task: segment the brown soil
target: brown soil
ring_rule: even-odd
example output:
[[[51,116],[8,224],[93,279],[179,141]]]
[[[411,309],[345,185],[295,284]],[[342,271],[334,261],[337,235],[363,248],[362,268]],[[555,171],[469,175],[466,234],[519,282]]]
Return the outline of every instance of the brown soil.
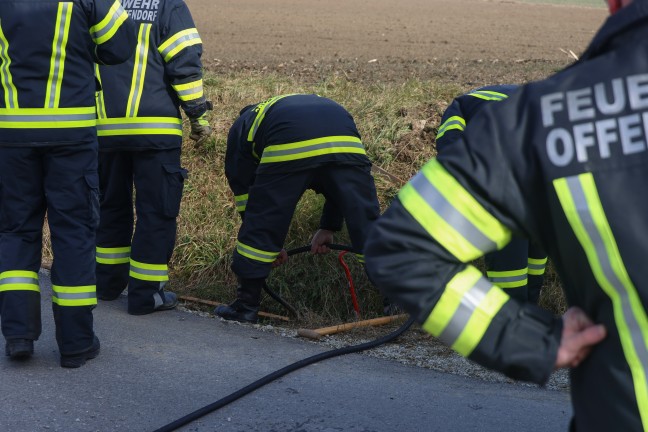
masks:
[[[346,74],[350,79],[399,81],[411,77],[444,79],[462,85],[477,85],[501,82],[521,82],[542,78],[572,61],[569,50],[579,55],[607,16],[606,9],[573,6],[530,4],[504,0],[243,0],[234,1],[187,0],[204,43],[204,64],[210,71],[221,72],[254,69],[276,70],[310,79],[316,79],[333,71]]]

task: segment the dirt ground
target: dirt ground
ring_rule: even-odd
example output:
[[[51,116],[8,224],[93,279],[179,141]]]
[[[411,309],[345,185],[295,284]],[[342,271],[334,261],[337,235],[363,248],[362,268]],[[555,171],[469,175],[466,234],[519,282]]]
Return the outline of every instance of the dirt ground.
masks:
[[[580,6],[533,4],[505,0],[187,0],[204,43],[204,64],[210,70],[217,72],[264,68],[312,79],[331,71],[338,71],[347,75],[350,79],[398,81],[412,77],[441,79],[467,85],[502,82],[521,82],[542,78],[572,61],[569,50],[579,55],[608,15],[606,9]]]

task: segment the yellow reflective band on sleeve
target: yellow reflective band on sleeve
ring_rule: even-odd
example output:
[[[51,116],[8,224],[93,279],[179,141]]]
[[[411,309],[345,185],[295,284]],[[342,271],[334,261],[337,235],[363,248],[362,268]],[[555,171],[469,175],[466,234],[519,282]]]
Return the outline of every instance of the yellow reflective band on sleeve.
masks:
[[[196,28],[191,28],[179,32],[171,36],[157,48],[158,50],[163,57],[165,62],[169,62],[174,56],[187,47],[202,43],[201,39]]]
[[[245,244],[237,240],[237,246],[236,251],[241,255],[250,259],[266,263],[272,263],[279,256],[279,252],[264,251]]]
[[[465,130],[466,124],[465,119],[459,116],[452,116],[445,121],[439,128],[436,138],[437,140],[441,138],[447,131],[455,129],[461,131]]]
[[[447,285],[442,295],[423,325],[424,329],[450,346],[461,355],[468,357],[479,343],[495,316],[504,304],[509,300],[509,296],[482,276],[481,272],[472,266],[468,266],[467,268],[453,277]]]
[[[17,90],[13,82],[11,71],[11,60],[8,53],[9,47],[9,43],[4,34],[0,20],[0,84],[2,85],[4,92],[4,96],[5,106],[8,108],[18,108],[18,97]]]
[[[11,270],[0,273],[0,292],[15,291],[31,291],[40,292],[38,275],[37,272],[17,270]]]
[[[528,281],[528,268],[505,271],[487,271],[487,277],[491,282],[501,288],[518,288],[527,285]]]
[[[96,285],[78,286],[66,286],[52,285],[52,302],[63,307],[69,307],[92,306],[97,304],[96,289]]]
[[[178,96],[181,101],[191,101],[200,98],[204,96],[203,85],[203,80],[201,79],[199,80],[183,84],[172,85]]]
[[[130,259],[130,264],[131,262],[129,274],[133,278],[146,281],[158,281],[160,282],[169,280],[168,273],[168,264],[151,264],[143,263]]]
[[[260,162],[261,164],[268,163],[284,162],[331,154],[347,153],[358,154],[366,154],[363,144],[359,138],[352,136],[328,136],[299,142],[267,146],[263,151]]]
[[[282,99],[286,97],[292,96],[297,94],[287,94],[273,97],[257,105],[254,110],[258,113],[257,114],[249,131],[247,140],[250,142],[254,141],[255,136],[258,129],[265,116],[268,109],[277,102]]]
[[[554,186],[566,217],[585,253],[594,276],[598,284],[610,298],[612,302],[614,318],[625,357],[631,371],[637,404],[644,430],[648,430],[648,378],[646,372],[648,361],[648,318],[636,288],[627,272],[613,233],[608,221],[592,174],[586,173],[580,175],[553,180]]]
[[[138,41],[135,53],[135,57],[132,77],[126,112],[126,117],[136,117],[137,115],[142,95],[147,65],[149,49],[150,34],[152,26],[151,24],[141,24],[138,33]]]
[[[124,247],[120,247],[106,248],[96,246],[96,262],[102,264],[112,265],[129,263],[130,261],[131,246]]]
[[[498,92],[493,91],[481,90],[477,90],[472,92],[468,93],[468,95],[485,100],[494,101],[500,101],[509,97],[506,94]]]
[[[243,195],[239,195],[235,196],[235,200],[236,210],[240,212],[242,212],[246,210],[246,206],[248,201],[249,194],[241,194]]]
[[[182,119],[171,117],[128,117],[126,118],[111,118],[99,119],[97,122],[97,132],[98,136],[145,135],[175,135],[182,136]]]
[[[80,108],[0,108],[0,128],[25,129],[44,129],[51,128],[56,129],[86,127],[92,127],[96,126],[96,107],[82,107]]]
[[[97,109],[97,118],[101,119],[102,118],[106,118],[106,110],[103,95],[103,90],[98,90],[100,91],[95,92],[95,96]],[[95,64],[95,76],[101,86],[101,81],[100,68],[98,64]]]
[[[365,258],[363,254],[354,254],[358,261],[363,264],[365,263]]]
[[[511,231],[495,218],[455,179],[445,169],[439,162],[434,159],[425,165],[419,173],[399,192],[398,197],[405,208],[429,234],[458,259],[463,262],[468,262],[496,249],[500,249],[511,240]]]
[[[62,81],[64,73],[67,41],[68,41],[70,23],[72,18],[72,14],[73,2],[63,2],[58,4],[58,11],[54,38],[52,44],[52,52],[51,56],[49,74],[46,91],[44,108],[58,108],[60,100],[60,96]]]
[[[126,11],[122,7],[119,0],[116,0],[104,18],[97,24],[90,28],[90,33],[95,44],[100,45],[111,39],[121,26],[128,18]]]
[[[528,258],[528,274],[535,276],[543,275],[546,270],[546,264],[548,259],[546,257],[542,259]]]

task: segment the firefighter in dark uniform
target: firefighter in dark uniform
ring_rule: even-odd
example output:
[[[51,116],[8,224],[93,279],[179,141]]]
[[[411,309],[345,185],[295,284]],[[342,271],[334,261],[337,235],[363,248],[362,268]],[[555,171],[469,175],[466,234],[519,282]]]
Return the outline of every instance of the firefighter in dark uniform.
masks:
[[[509,296],[519,301],[527,301],[537,304],[540,296],[547,260],[546,253],[538,246],[524,238],[514,237],[503,249],[486,254],[485,259],[488,279],[495,284],[506,291]],[[438,153],[442,153],[463,135],[463,131],[472,118],[484,107],[490,103],[504,100],[517,89],[518,85],[492,85],[478,88],[455,98],[443,114],[436,139],[436,148]]]
[[[287,256],[282,248],[297,203],[307,188],[324,195],[325,201],[319,229],[311,241],[311,253],[325,253],[335,231],[340,231],[345,220],[353,247],[359,259],[364,262],[361,253],[370,224],[379,216],[379,207],[373,178],[370,173],[371,166],[352,116],[341,106],[332,100],[314,95],[299,94],[278,96],[244,109],[229,131],[225,164],[226,176],[235,197],[236,206],[243,220],[237,239],[232,268],[239,281],[236,300],[229,305],[216,307],[215,314],[225,319],[256,323],[262,288],[272,266],[284,262]]]
[[[401,191],[384,217],[375,223],[365,250],[368,274],[377,285],[422,322],[425,329],[468,358],[518,379],[544,383],[555,368],[571,367],[571,388],[574,413],[572,431],[648,431],[648,267],[644,261],[648,251],[648,204],[645,200],[648,172],[648,0],[620,1],[608,0],[612,14],[577,63],[544,81],[528,84],[502,102],[485,107],[469,124],[463,137],[427,165]],[[539,243],[546,251],[559,272],[570,308],[561,319],[531,304],[516,302],[468,264],[472,259],[505,246],[514,231]]]
[[[135,42],[134,26],[117,0],[86,0],[70,1],[42,0],[37,1],[4,1],[0,4],[0,174],[0,313],[7,354],[10,358],[27,358],[33,354],[33,343],[41,334],[39,271],[41,260],[42,230],[46,211],[51,234],[53,260],[51,271],[53,312],[62,367],[78,367],[99,354],[100,344],[93,331],[93,309],[96,305],[94,244],[99,211],[94,63],[117,64],[132,56]]]
[[[114,300],[128,286],[128,313],[138,315],[175,308],[178,302],[175,293],[165,290],[169,280],[168,264],[174,249],[178,215],[187,170],[181,167],[182,126],[181,107],[191,122],[191,139],[203,142],[212,132],[206,117],[209,104],[204,97],[201,62],[202,43],[187,5],[181,0],[132,1],[126,0],[121,3],[137,25],[138,44],[135,55],[127,62],[117,66],[99,67],[97,73],[104,91],[97,96],[98,118],[100,188],[102,193],[100,226],[97,235],[96,259],[97,263],[97,293],[101,300]],[[133,198],[135,188],[136,224],[134,228]]]

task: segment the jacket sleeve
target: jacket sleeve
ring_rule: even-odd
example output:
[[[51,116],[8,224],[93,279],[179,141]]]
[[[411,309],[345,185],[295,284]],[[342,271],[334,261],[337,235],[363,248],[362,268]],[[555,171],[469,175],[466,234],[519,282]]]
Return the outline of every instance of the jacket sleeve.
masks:
[[[436,146],[437,152],[442,152],[453,142],[457,140],[462,135],[466,125],[466,120],[462,109],[461,96],[453,100],[444,113],[436,136]]]
[[[95,61],[99,64],[111,65],[123,63],[131,57],[134,52],[137,42],[135,24],[128,16],[118,0],[95,0],[92,5],[85,4],[90,26],[90,34],[95,45],[94,55]]]
[[[473,119],[465,134],[436,159],[429,162],[401,191],[385,214],[374,224],[364,251],[367,271],[371,279],[387,297],[400,304],[421,322],[424,329],[450,346],[459,353],[487,367],[500,371],[513,378],[540,383],[545,383],[553,370],[562,330],[562,321],[551,314],[531,304],[521,304],[510,298],[504,291],[490,283],[471,262],[489,252],[504,247],[509,241],[513,231],[524,234],[531,224],[524,199],[524,190],[531,187],[513,173],[513,166],[522,161],[511,162],[502,148],[511,148],[498,142],[512,133],[501,129],[502,124],[511,127],[512,122],[498,123],[490,105]],[[517,107],[511,106],[507,115],[515,114]]]
[[[225,174],[229,185],[234,195],[236,208],[243,220],[244,218],[250,189],[255,180],[258,161],[253,154],[252,143],[248,141],[241,131],[242,122],[239,119],[230,130],[228,135],[227,146],[225,161]]]
[[[204,114],[208,107],[204,94],[201,56],[202,52],[202,42],[187,5],[181,1],[167,14],[165,23],[161,29],[161,38],[158,50],[163,59],[167,76],[173,89],[176,93],[181,106],[189,118],[197,118]]]

